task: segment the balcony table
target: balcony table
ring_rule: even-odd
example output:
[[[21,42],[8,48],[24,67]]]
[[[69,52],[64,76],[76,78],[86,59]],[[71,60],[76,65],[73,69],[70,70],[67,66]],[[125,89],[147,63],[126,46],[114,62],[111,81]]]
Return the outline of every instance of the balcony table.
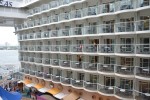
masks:
[[[146,96],[150,97],[150,93],[145,93],[145,97]]]
[[[143,71],[148,72],[150,70],[148,69],[142,69]]]
[[[89,84],[87,85],[92,84],[90,82],[86,82],[86,84]]]
[[[80,83],[80,80],[75,80],[76,83]]]
[[[120,48],[127,49],[125,48],[128,48],[124,46]]]
[[[120,92],[125,92],[125,89],[120,89]]]
[[[124,70],[128,69],[125,67],[120,68],[123,70]]]
[[[66,61],[62,63],[66,64],[69,62]]]
[[[113,90],[113,87],[109,86],[111,87],[108,87],[109,90]]]
[[[50,76],[50,74],[45,74],[48,76]]]
[[[102,67],[106,68],[109,66],[105,65]]]
[[[59,78],[61,76],[56,76],[54,77]]]
[[[79,65],[79,62],[74,63],[77,65]]]

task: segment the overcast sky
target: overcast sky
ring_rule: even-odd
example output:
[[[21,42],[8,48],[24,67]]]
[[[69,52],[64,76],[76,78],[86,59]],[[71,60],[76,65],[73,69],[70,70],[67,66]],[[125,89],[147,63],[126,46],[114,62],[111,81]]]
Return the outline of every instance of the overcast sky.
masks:
[[[6,41],[7,42],[11,45],[18,45],[17,35],[14,34],[16,33],[12,33],[16,31],[15,30],[13,27],[0,27],[0,45],[5,45]]]

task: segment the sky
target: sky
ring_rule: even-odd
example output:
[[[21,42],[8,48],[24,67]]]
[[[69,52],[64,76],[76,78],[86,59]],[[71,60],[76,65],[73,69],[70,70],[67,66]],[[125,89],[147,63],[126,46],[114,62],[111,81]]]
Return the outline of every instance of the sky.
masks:
[[[14,27],[0,27],[0,46],[3,45],[5,45],[7,43],[10,45],[14,46],[18,45],[17,35],[14,35],[16,34],[12,32],[16,32],[15,31]]]

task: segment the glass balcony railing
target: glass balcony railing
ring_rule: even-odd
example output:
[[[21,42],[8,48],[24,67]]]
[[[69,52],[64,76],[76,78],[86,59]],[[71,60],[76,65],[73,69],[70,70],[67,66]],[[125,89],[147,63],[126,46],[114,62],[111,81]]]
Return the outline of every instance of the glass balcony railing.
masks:
[[[70,67],[70,61],[66,60],[60,60],[60,65],[63,67]]]
[[[49,38],[50,36],[50,32],[48,31],[44,31],[46,32],[42,32],[42,37],[45,38]]]
[[[71,19],[75,18],[79,18],[83,17],[82,12],[82,10],[74,10],[76,11],[72,11],[70,12],[71,16]]]
[[[146,93],[148,92],[140,92],[135,90],[135,99],[138,100],[149,100],[150,99],[149,94],[150,96],[150,92]]]
[[[88,16],[97,15],[97,6],[93,7],[90,7],[83,9],[83,16]]]
[[[98,6],[98,12],[99,14],[104,13],[110,13],[115,11],[115,3],[109,3],[107,4],[103,4]]]
[[[61,36],[69,36],[70,34],[70,29],[62,29],[61,32]]]
[[[150,54],[150,44],[137,44],[137,49],[136,49],[138,54]]]
[[[82,35],[84,32],[84,28],[80,27],[75,27],[77,28],[72,28],[71,36],[72,35]]]
[[[114,53],[115,51],[115,44],[102,44],[100,45],[99,46],[99,52],[104,53]]]
[[[84,29],[84,33],[85,35],[90,34],[88,35],[93,34],[97,34],[98,30],[97,31],[97,26],[85,26]]]
[[[39,77],[43,77],[43,72],[39,71],[37,73],[36,71],[36,76]]]
[[[20,70],[23,74],[25,71],[25,69],[24,68],[20,68]]]
[[[150,20],[141,20],[136,22],[136,28],[137,26],[136,31],[149,31],[150,29]]]
[[[132,0],[124,0],[120,1],[117,1],[115,7],[116,5],[116,9],[114,10],[118,11],[122,10],[133,9],[134,8],[133,5]]]
[[[30,75],[36,75],[36,71],[30,70]]]
[[[42,63],[42,58],[35,58],[35,62],[38,63]]]
[[[97,91],[97,87],[98,87],[97,83],[88,82],[84,82],[84,86],[85,88],[90,90]]]
[[[72,85],[76,87],[83,87],[83,80],[74,79],[70,79],[72,80]]]
[[[150,78],[150,68],[146,66],[147,67],[136,67],[136,75],[143,77],[145,77]]]
[[[118,22],[120,23],[116,23],[115,26],[116,28],[116,32],[131,32],[135,31],[135,27],[134,22]]]
[[[118,50],[118,53],[135,53],[135,45],[133,44],[118,44],[117,46],[119,47],[115,50]]]
[[[127,75],[134,75],[134,66],[130,66],[120,65],[116,65],[116,73]]]
[[[84,66],[85,71],[86,70],[93,71],[97,71],[97,63],[84,62],[83,64]]]
[[[44,24],[48,24],[50,22],[49,19],[50,18],[42,18],[41,21],[42,26]]]
[[[29,35],[28,33],[28,39],[34,39],[35,37],[34,33],[30,33]]]
[[[70,46],[68,45],[61,45],[60,47],[60,51],[63,52],[70,52]]]
[[[98,66],[98,70],[101,72],[114,73],[115,69],[115,65],[113,64],[100,64],[99,62]]]
[[[61,13],[59,16],[59,21],[68,20],[70,19],[70,13]]]
[[[61,76],[59,75],[52,75],[52,80],[57,82],[61,82],[60,81]]]
[[[99,26],[99,29],[101,29],[100,33],[114,33],[114,24],[103,24]]]
[[[35,50],[35,46],[33,45],[29,45],[28,48],[29,51],[34,51]]]
[[[24,69],[25,74],[29,74],[30,70],[28,69]]]
[[[75,69],[83,69],[83,65],[82,61],[71,61],[71,67]]]
[[[28,39],[28,38],[27,34],[24,34],[23,37],[24,40]]]
[[[60,51],[60,46],[58,45],[52,45],[51,47],[51,51]]]
[[[74,52],[82,52],[83,48],[83,45],[81,44],[77,44],[79,45],[71,45],[71,51]]]
[[[42,47],[42,51],[51,51],[51,45],[45,45],[43,46]]]
[[[42,24],[41,21],[41,19],[36,19],[38,20],[34,20],[34,26],[37,26]]]
[[[35,34],[35,38],[37,38],[37,39],[42,37],[42,34],[43,33],[39,32]]]
[[[48,4],[44,4],[42,5],[41,6],[41,11],[44,11],[49,9],[49,5]]]
[[[35,48],[36,51],[42,51],[42,45],[36,45]]]
[[[117,87],[115,87],[115,89],[116,95],[121,97],[129,99],[133,99],[133,92],[135,92],[131,89],[124,89]]]
[[[23,61],[28,61],[28,56],[24,56],[23,59]]]
[[[23,57],[19,57],[19,60],[22,61],[23,61]]]
[[[28,60],[30,62],[34,62],[34,57],[29,57]]]
[[[57,1],[51,1],[49,4],[49,8],[54,8],[59,6],[59,2]]]
[[[114,94],[114,91],[115,87],[113,86],[109,86],[98,84],[98,90],[103,93],[108,94]]]
[[[43,58],[43,64],[48,64],[49,66],[50,62],[50,59],[48,58]]]
[[[145,7],[150,5],[150,1],[148,0],[139,0],[136,2],[140,3],[138,5],[138,7]]]
[[[59,15],[55,15],[51,16],[51,22],[58,22],[59,20]]]
[[[58,35],[59,31],[57,30],[52,30],[51,33],[51,37],[58,37]]]
[[[55,66],[59,66],[59,59],[52,59],[51,62],[51,64]]]
[[[40,7],[35,7],[33,10],[33,14],[38,13],[41,11]]]
[[[63,77],[61,77],[61,82],[65,84],[71,84],[71,78]]]
[[[84,47],[83,51],[86,52],[92,52],[96,53],[98,48],[99,47],[95,44],[86,44],[88,45],[84,45]]]
[[[52,79],[52,75],[48,73],[44,73],[44,78],[50,80]]]

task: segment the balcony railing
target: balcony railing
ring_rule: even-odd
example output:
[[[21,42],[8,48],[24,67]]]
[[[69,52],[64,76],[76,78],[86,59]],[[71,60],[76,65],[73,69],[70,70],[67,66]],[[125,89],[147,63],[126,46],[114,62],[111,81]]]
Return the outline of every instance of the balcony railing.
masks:
[[[28,61],[28,56],[24,56],[23,59],[23,61]]]
[[[138,100],[149,100],[150,99],[149,95],[150,95],[149,91],[148,93],[140,92],[135,90],[135,99]]]
[[[50,36],[50,32],[48,31],[46,31],[42,33],[42,38],[49,38]]]
[[[60,51],[63,52],[70,52],[70,46],[68,45],[61,45],[60,47]]]
[[[51,47],[51,51],[60,51],[60,46],[58,45],[52,45]]]
[[[83,65],[82,61],[71,61],[71,67],[75,69],[83,69]]]
[[[114,53],[115,51],[115,44],[100,44],[99,47],[99,52],[104,53]]]
[[[69,36],[70,34],[70,29],[62,29],[61,32],[61,34],[59,35],[64,36]]]
[[[116,32],[131,32],[135,31],[135,27],[134,22],[119,22],[121,23],[117,23],[115,24],[116,30]]]
[[[138,4],[139,2],[138,7],[142,7],[149,6],[150,5],[150,1],[148,0],[138,0]]]
[[[50,62],[50,59],[48,58],[43,58],[43,64],[48,64],[49,66]]]
[[[114,33],[114,29],[115,25],[113,24],[103,24],[98,27],[100,31],[100,33]]]
[[[59,21],[68,20],[70,19],[70,13],[61,13],[59,17],[60,17]]]
[[[34,62],[34,57],[29,57],[28,60],[30,62]]]
[[[63,77],[61,77],[61,82],[65,84],[71,84],[71,78]]]
[[[119,44],[117,45],[118,47],[117,51],[118,50],[120,50],[116,52],[121,53],[135,53],[135,45],[133,44]]]
[[[82,52],[83,48],[83,44],[79,44],[77,45],[71,45],[71,51],[74,52]]]
[[[70,61],[66,60],[60,60],[60,65],[63,67],[70,67]]]
[[[76,11],[71,11],[71,19],[76,18],[80,18],[84,15],[82,15],[82,10],[74,10]]]
[[[44,78],[47,79],[52,79],[52,75],[48,73],[44,73]]]
[[[60,82],[60,80],[61,76],[59,75],[52,75],[52,77],[53,81]]]
[[[36,76],[39,77],[43,77],[43,72],[38,71],[37,73],[36,71]]]
[[[35,37],[33,33],[31,33],[28,35],[28,39],[34,39]]]
[[[51,62],[51,64],[55,66],[59,66],[59,59],[52,59]]]
[[[150,78],[150,68],[146,66],[147,67],[136,67],[136,75],[144,77]]]
[[[110,3],[108,4],[103,4],[98,6],[98,12],[99,14],[104,13],[110,13],[115,11],[115,3]]]
[[[20,70],[23,74],[25,71],[25,69],[24,68],[20,68]]]
[[[43,46],[42,47],[42,51],[51,51],[51,45],[45,45]]]
[[[36,58],[33,60],[37,63],[42,63],[42,58]]]
[[[88,16],[97,15],[97,6],[93,7],[90,7],[83,9],[83,16]]]
[[[84,86],[85,88],[90,90],[97,91],[97,87],[98,87],[97,83],[85,82],[84,81]]]
[[[137,53],[140,54],[150,54],[150,44],[137,44]]]
[[[28,48],[29,51],[34,51],[35,50],[35,46],[33,45],[29,45]]]
[[[76,87],[83,87],[83,80],[72,79],[72,85]]]
[[[84,28],[80,27],[75,27],[77,28],[72,28],[72,32],[71,35],[82,35],[84,32]]]
[[[134,66],[130,66],[122,65],[116,65],[116,73],[127,75],[134,75]]]
[[[133,99],[133,95],[134,91],[131,89],[124,89],[116,87],[115,86],[116,95],[117,95],[124,98]]]
[[[98,48],[99,47],[95,44],[86,44],[88,45],[84,45],[84,47],[83,51],[86,52],[92,52],[96,53]]]
[[[98,84],[98,90],[103,93],[108,94],[114,94],[114,91],[115,87],[113,86],[109,86]]]
[[[30,70],[30,75],[36,75],[36,71]]]
[[[98,64],[98,70],[101,72],[114,73],[115,69],[115,65],[113,64]]]
[[[84,62],[83,64],[84,66],[85,71],[86,70],[93,71],[97,71],[97,63]]]
[[[99,26],[94,25],[92,26],[85,26],[84,29],[84,34],[86,35],[97,34],[98,32],[97,27]]]

